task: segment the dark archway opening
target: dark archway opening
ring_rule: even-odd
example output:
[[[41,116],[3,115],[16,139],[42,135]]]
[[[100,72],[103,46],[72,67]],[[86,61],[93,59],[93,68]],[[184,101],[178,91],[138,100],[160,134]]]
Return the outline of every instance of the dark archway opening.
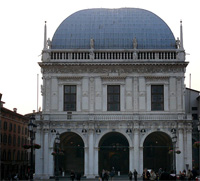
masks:
[[[120,170],[120,174],[127,174],[129,170],[129,144],[126,138],[122,134],[114,132],[110,133],[109,133],[103,136],[99,143],[99,173],[101,173],[103,169],[110,171],[114,166],[116,173]]]
[[[60,135],[60,147],[61,149],[64,153],[64,155],[59,155],[59,166],[60,174],[62,173],[60,172],[65,172],[65,175],[69,175],[71,171],[72,170],[73,170],[77,173],[81,173],[83,176],[84,172],[84,143],[81,137],[75,133],[64,133]]]
[[[145,139],[143,147],[143,164],[144,168],[151,169],[155,170],[156,172],[160,169],[158,168],[167,169],[167,171],[168,171],[172,170],[173,166],[173,154],[169,154],[169,150],[172,149],[172,143],[171,139],[166,133],[160,132],[155,132],[153,133],[152,133]]]

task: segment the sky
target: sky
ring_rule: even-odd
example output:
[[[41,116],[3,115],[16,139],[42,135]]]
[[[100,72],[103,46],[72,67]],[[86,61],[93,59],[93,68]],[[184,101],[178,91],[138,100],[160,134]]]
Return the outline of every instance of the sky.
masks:
[[[40,86],[42,83],[40,66],[38,64],[41,60],[41,53],[44,42],[44,22],[47,21],[47,37],[51,39],[57,28],[65,18],[79,10],[94,8],[116,8],[129,7],[145,9],[154,13],[164,20],[168,25],[174,34],[175,38],[180,37],[180,19],[183,23],[183,40],[186,53],[186,60],[189,64],[186,69],[185,78],[186,87],[189,87],[189,76],[191,73],[191,88],[200,91],[200,58],[199,54],[200,30],[200,25],[199,21],[200,13],[200,0],[124,0],[51,0],[7,0],[0,2],[0,85],[0,93],[4,94],[3,95],[1,100],[5,102],[4,107],[13,110],[13,108],[17,108],[17,112],[21,114],[26,114],[31,112],[42,106],[42,97],[40,91]],[[39,95],[37,92],[38,79],[39,81]],[[37,102],[37,94],[39,101]]]

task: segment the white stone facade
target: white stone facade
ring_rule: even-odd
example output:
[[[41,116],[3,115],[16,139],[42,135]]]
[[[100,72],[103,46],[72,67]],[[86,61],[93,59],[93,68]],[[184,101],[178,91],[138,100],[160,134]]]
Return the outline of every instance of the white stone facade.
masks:
[[[42,70],[43,78],[42,92],[43,98],[43,109],[42,116],[37,115],[36,120],[38,125],[37,130],[36,143],[41,144],[42,148],[36,151],[36,178],[48,178],[54,175],[54,160],[51,154],[54,146],[55,134],[50,133],[52,129],[56,129],[60,134],[68,132],[75,133],[81,137],[84,143],[84,175],[88,178],[93,178],[99,174],[99,143],[102,137],[108,133],[112,132],[121,133],[127,140],[129,144],[129,170],[137,170],[140,175],[143,171],[143,145],[146,138],[152,133],[157,132],[166,133],[171,140],[172,135],[171,128],[176,129],[178,139],[175,147],[182,152],[176,156],[176,168],[177,172],[184,169],[192,167],[192,131],[191,116],[185,114],[185,94],[184,75],[187,64],[185,61],[185,54],[183,49],[169,50],[142,50],[138,49],[126,50],[100,50],[92,49],[92,52],[93,56],[89,56],[91,49],[86,50],[54,50],[44,47],[42,60],[39,64]],[[120,111],[107,111],[107,85],[120,85]],[[163,85],[164,89],[164,111],[151,111],[151,85]],[[76,110],[69,113],[63,110],[64,104],[64,85],[76,85]],[[149,54],[154,54],[153,59]],[[88,131],[83,133],[83,129]],[[96,130],[102,130],[97,133]]]

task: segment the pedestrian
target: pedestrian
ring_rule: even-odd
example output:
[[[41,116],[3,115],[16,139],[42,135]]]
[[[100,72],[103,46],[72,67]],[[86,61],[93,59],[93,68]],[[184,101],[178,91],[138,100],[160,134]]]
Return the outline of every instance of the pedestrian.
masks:
[[[142,177],[143,175],[143,180],[149,180],[150,176],[150,174],[148,170],[147,169],[146,167],[143,172],[143,173]]]
[[[151,169],[150,176],[150,180],[156,180],[156,175],[154,171],[152,170],[154,169]]]
[[[115,170],[113,166],[110,173],[111,180],[113,180],[113,178],[115,175]]]
[[[189,168],[187,175],[188,180],[192,180],[193,178],[193,174],[191,170]]]
[[[162,172],[162,173],[159,180],[169,180],[169,174],[166,170],[166,169],[165,167],[164,172]]]
[[[170,173],[169,178],[169,180],[176,180],[176,174],[175,174],[173,169]]]
[[[78,180],[76,181],[80,181],[81,179],[81,173],[77,173],[76,179]]]
[[[106,170],[105,169],[104,178],[105,180],[108,181],[109,177],[109,172]]]
[[[137,176],[138,174],[135,168],[133,173],[134,177],[134,180],[137,181]]]
[[[75,177],[75,172],[72,170],[71,169],[70,177],[72,181],[74,181]]]
[[[103,169],[101,173],[101,177],[102,181],[104,181],[105,175],[105,170]]]
[[[195,179],[198,174],[197,173],[197,169],[196,171],[195,167],[193,167],[192,172],[193,176],[193,180],[195,180]]]
[[[130,181],[132,181],[132,175],[133,175],[131,171],[129,171],[128,176]]]

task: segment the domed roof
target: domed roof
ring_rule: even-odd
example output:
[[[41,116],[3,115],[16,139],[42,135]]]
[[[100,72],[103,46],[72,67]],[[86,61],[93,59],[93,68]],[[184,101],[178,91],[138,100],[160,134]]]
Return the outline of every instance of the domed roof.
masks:
[[[66,18],[60,25],[57,29],[53,37],[52,42],[52,49],[90,49],[90,38],[94,39],[95,43],[95,49],[133,49],[133,39],[136,38],[137,40],[137,49],[175,49],[175,40],[174,36],[172,32],[166,23],[159,17],[153,13],[149,11],[141,9],[135,8],[131,8],[109,9],[97,8],[99,9],[88,9],[79,11]]]

